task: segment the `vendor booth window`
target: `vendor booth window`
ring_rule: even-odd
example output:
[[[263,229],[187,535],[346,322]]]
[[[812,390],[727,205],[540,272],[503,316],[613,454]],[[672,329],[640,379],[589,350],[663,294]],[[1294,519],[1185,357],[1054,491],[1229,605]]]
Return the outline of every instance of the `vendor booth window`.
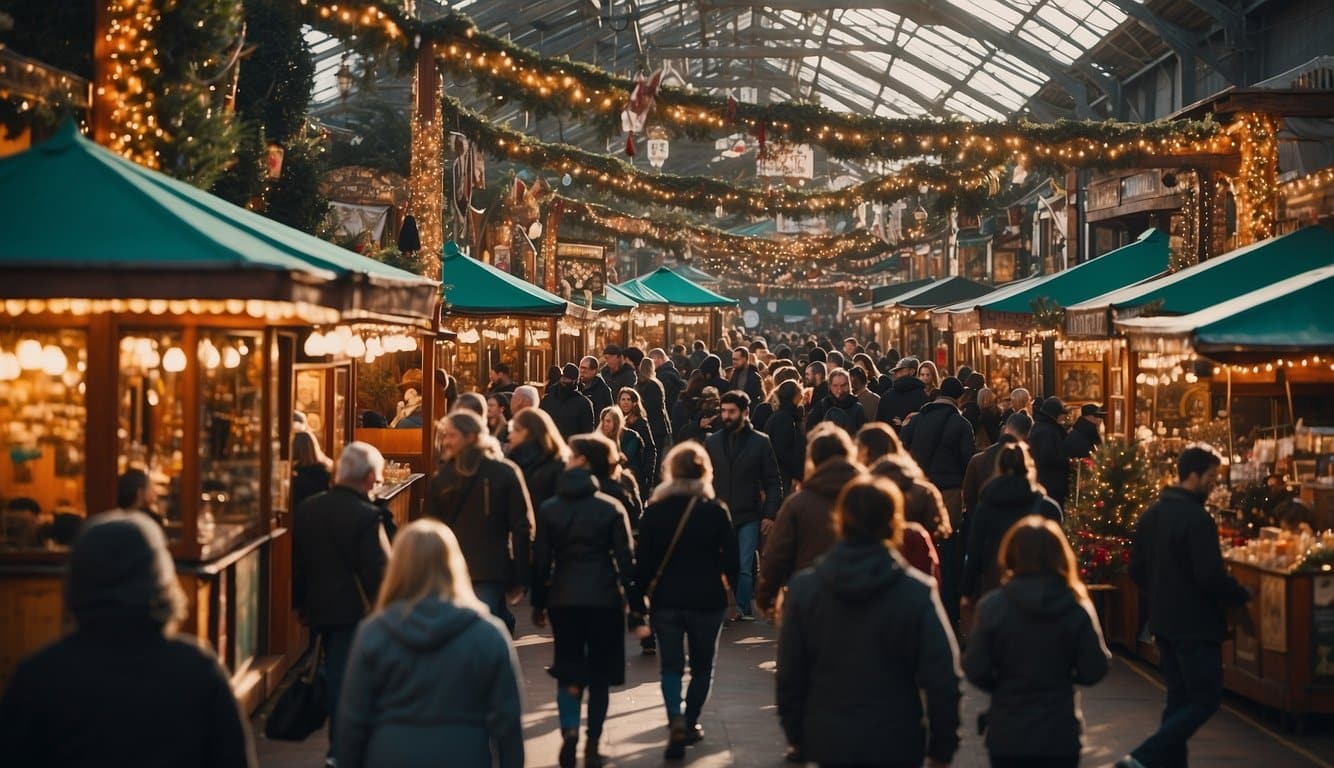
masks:
[[[197,351],[200,368],[200,397],[199,444],[201,489],[198,535],[199,542],[216,550],[224,550],[262,520],[261,483],[261,451],[263,439],[263,335],[258,333],[201,330]]]
[[[370,443],[387,455],[414,455],[422,453],[422,431],[425,415],[425,397],[431,393],[428,385],[434,382],[423,375],[423,355],[414,337],[411,351],[391,352],[378,357],[371,363],[357,363],[356,368],[356,387],[354,412],[356,439]]]
[[[0,422],[5,450],[0,456],[0,549],[56,549],[69,546],[85,515],[85,405],[86,337],[83,331],[71,330],[0,331]]]
[[[179,542],[183,535],[182,493],[185,437],[185,378],[188,356],[182,348],[182,336],[179,330],[163,331],[132,330],[122,333],[119,342],[118,422],[117,427],[118,456],[117,475],[126,479],[132,471],[147,474],[147,511],[158,516],[164,523],[169,540]],[[134,505],[135,499],[117,499],[122,506]]]

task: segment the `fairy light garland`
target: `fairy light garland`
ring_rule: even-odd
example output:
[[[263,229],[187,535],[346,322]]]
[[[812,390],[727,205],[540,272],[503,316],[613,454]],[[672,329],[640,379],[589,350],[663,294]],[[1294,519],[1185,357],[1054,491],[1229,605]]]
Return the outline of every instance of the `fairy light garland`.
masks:
[[[408,210],[416,219],[427,278],[440,278],[441,262],[439,257],[444,245],[442,195],[445,181],[444,162],[444,138],[442,114],[438,99],[431,120],[425,120],[417,109],[413,108],[410,128],[412,145],[410,163]],[[429,87],[420,82],[417,87]]]
[[[962,160],[983,157],[994,163],[1010,159],[1085,167],[1104,167],[1133,164],[1134,159],[1148,155],[1228,152],[1235,148],[1213,121],[1162,121],[1151,123],[1060,121],[1048,123],[992,121],[982,122],[945,121],[928,118],[890,118],[842,113],[811,103],[750,104],[686,89],[663,87],[657,95],[657,119],[673,136],[704,140],[741,130],[756,133],[762,129],[771,139],[820,145],[839,159],[902,159],[927,154]],[[311,22],[338,32],[354,32],[364,37],[384,34],[386,43],[404,47],[410,39],[435,44],[441,65],[456,74],[475,78],[482,93],[514,99],[538,114],[559,114],[595,123],[606,136],[619,132],[621,112],[635,83],[587,63],[545,56],[478,29],[469,17],[454,10],[431,22],[419,22],[404,13],[398,3],[349,3],[316,6]]]
[[[1277,216],[1277,173],[1278,163],[1277,136],[1280,125],[1278,118],[1263,113],[1242,113],[1233,127],[1238,135],[1241,161],[1234,188],[1237,206],[1238,245],[1246,245],[1274,236]]]
[[[155,32],[162,19],[157,4],[152,0],[114,0],[107,3],[107,29],[104,40],[110,64],[106,71],[106,80],[97,84],[96,95],[109,105],[108,122],[110,134],[102,138],[110,149],[139,164],[155,169],[160,168],[160,153],[154,140],[165,136],[154,110],[154,94],[148,86],[161,74]]]
[[[445,123],[475,140],[480,148],[492,155],[556,173],[564,173],[613,192],[625,199],[648,204],[666,205],[710,213],[719,207],[728,212],[755,215],[780,213],[810,215],[833,210],[846,210],[867,201],[890,202],[925,187],[927,192],[982,187],[988,182],[989,172],[979,167],[957,171],[926,163],[913,164],[892,175],[879,177],[836,191],[800,191],[787,188],[760,189],[740,187],[714,177],[684,176],[643,170],[621,160],[568,145],[545,142],[508,127],[496,124],[473,112],[449,96],[442,100]]]

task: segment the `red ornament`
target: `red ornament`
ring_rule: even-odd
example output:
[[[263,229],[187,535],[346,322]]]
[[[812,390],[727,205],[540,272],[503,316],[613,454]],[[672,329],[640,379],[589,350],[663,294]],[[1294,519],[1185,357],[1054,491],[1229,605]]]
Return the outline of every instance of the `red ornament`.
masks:
[[[760,158],[764,158],[766,155],[767,129],[767,123],[761,122],[756,131],[756,135],[758,143],[758,153]]]
[[[627,156],[634,157],[636,154],[636,150],[634,138],[634,134],[632,133],[627,135],[625,147],[625,152]]]
[[[736,124],[738,115],[738,102],[730,93],[727,97],[725,104],[724,117],[729,123]]]

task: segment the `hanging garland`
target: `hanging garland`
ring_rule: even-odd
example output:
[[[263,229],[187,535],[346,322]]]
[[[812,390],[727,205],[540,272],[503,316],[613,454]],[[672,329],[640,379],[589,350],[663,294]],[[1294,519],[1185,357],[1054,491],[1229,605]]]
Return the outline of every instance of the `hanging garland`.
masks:
[[[442,99],[444,125],[469,137],[488,154],[552,172],[569,174],[616,193],[621,198],[647,204],[666,205],[709,213],[720,207],[729,212],[753,215],[782,213],[808,215],[830,210],[846,210],[867,201],[889,202],[926,187],[928,191],[980,187],[996,181],[995,175],[980,167],[958,172],[923,162],[907,166],[894,175],[875,178],[837,191],[802,191],[785,188],[760,189],[740,187],[714,177],[684,176],[643,170],[621,160],[568,145],[545,142],[511,128],[496,124],[473,112],[451,97]]]
[[[1149,123],[1061,120],[1043,124],[1025,120],[973,122],[927,118],[889,118],[838,112],[812,103],[794,102],[760,105],[680,88],[664,87],[656,93],[656,117],[671,135],[703,141],[742,131],[780,141],[820,145],[836,158],[848,160],[901,159],[925,155],[950,156],[953,160],[986,159],[994,163],[1011,159],[1092,168],[1131,166],[1141,157],[1165,154],[1229,152],[1236,146],[1213,121],[1158,121]],[[597,127],[604,138],[622,131],[621,113],[634,91],[635,81],[584,62],[548,57],[478,29],[469,17],[456,11],[424,24],[409,17],[393,2],[377,4],[354,2],[317,6],[310,15],[312,23],[338,34],[357,34],[369,44],[405,47],[410,44],[434,45],[440,64],[453,74],[475,78],[480,93],[516,102],[538,115],[563,115]]]

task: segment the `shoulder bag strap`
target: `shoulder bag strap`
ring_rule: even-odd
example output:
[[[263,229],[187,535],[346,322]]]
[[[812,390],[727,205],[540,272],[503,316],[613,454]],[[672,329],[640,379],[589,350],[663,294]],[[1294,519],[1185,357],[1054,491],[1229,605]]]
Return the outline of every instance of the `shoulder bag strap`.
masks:
[[[654,577],[650,582],[645,593],[651,599],[670,560],[699,497],[692,497],[688,503],[675,531],[667,549]]]

